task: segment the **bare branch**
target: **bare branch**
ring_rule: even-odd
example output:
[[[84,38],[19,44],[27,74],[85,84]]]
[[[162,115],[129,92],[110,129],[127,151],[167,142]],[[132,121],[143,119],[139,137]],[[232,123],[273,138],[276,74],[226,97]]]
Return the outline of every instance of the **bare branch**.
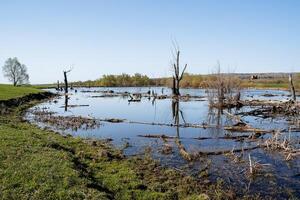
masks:
[[[187,67],[187,64],[185,64],[185,66],[181,74],[180,79],[181,80],[182,80],[184,73]]]

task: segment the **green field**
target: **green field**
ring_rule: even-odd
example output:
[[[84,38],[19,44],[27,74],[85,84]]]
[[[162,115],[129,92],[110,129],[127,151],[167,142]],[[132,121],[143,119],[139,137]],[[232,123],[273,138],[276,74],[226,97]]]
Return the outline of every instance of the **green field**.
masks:
[[[23,86],[15,87],[11,85],[1,84],[0,85],[0,100],[7,100],[9,99],[21,97],[25,95],[38,93],[41,92],[42,92],[42,90],[31,87]]]

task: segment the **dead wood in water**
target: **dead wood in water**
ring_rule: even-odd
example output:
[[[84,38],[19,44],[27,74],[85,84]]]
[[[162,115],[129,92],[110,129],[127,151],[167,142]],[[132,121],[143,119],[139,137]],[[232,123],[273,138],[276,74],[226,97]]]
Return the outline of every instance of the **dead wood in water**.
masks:
[[[289,74],[289,82],[292,96],[292,100],[295,102],[296,102],[296,97],[295,90],[293,82],[292,74]]]
[[[229,111],[223,110],[224,115],[225,114],[230,118],[234,120],[238,123],[244,123],[245,124],[245,122],[243,122],[239,116],[233,114],[228,112]]]
[[[175,124],[169,123],[171,124],[166,123],[162,123],[148,122],[143,122],[131,121],[127,121],[127,123],[140,124],[149,125],[166,126],[176,127],[187,128],[205,128],[203,129],[210,128],[214,128],[218,126],[214,125],[209,125],[204,123],[202,124],[192,124],[188,123],[182,124]]]
[[[99,119],[99,121],[103,121],[113,123],[121,123],[126,121],[123,119],[109,118],[111,119]]]
[[[178,147],[180,155],[185,159],[185,160],[190,161],[194,160],[194,157],[186,151],[185,147],[184,147],[179,139],[180,138],[176,138],[176,139],[175,141]]]
[[[280,136],[282,132],[280,131],[276,131],[271,138],[268,139],[264,141],[263,145],[265,149],[274,151],[275,150],[281,152],[285,155],[285,160],[290,160],[297,156],[300,156],[300,149],[297,148],[298,144],[294,145],[293,144],[291,140],[286,138],[285,136],[284,138],[280,137]]]
[[[32,115],[33,113],[35,121],[44,123],[59,129],[64,130],[70,129],[76,131],[79,129],[85,129],[85,130],[98,128],[100,125],[99,121],[93,118],[89,118],[80,116],[55,116],[54,113],[50,112],[46,110],[41,110],[37,109],[32,111]]]
[[[260,105],[260,108],[246,112],[242,112],[238,114],[247,116],[248,115],[255,116],[259,116],[265,118],[273,117],[278,115],[289,116],[299,116],[300,114],[300,104],[292,101],[276,101],[256,100],[244,100],[246,101],[241,101],[242,106],[255,106],[259,107]]]
[[[254,128],[250,126],[250,125],[246,123],[238,116],[230,113],[225,110],[222,112],[227,115],[229,117],[235,120],[236,122],[237,123],[231,126],[224,126],[224,130],[238,132],[247,132],[262,133],[266,133],[275,132],[272,130],[263,130],[258,128]]]
[[[153,134],[149,134],[145,135],[138,135],[138,137],[152,138],[156,138],[169,139],[174,139],[177,137],[173,136],[168,136],[163,134],[159,134],[151,135]]]
[[[129,98],[128,102],[140,102],[142,97],[143,96],[139,93],[140,94],[136,94],[130,95],[132,94],[129,95],[130,99]]]
[[[120,95],[112,94],[107,94],[105,95],[95,95],[90,97],[93,98],[104,98],[109,97],[107,98],[112,97],[117,97]]]
[[[229,136],[215,137],[217,138],[209,137],[200,137],[194,138],[192,139],[201,140],[216,139],[232,140],[241,140],[249,138],[251,138],[251,135],[245,135],[231,136],[227,135]]]
[[[67,74],[73,70],[71,68],[70,70],[64,71],[63,72],[64,76],[65,90],[65,94],[69,93],[68,92],[68,83]]]
[[[248,125],[243,125],[235,124],[237,125],[229,126],[224,126],[224,130],[236,132],[248,132],[263,133],[271,133],[275,131],[271,130],[264,130],[256,128],[253,128]]]
[[[89,105],[67,105],[67,107],[73,108],[78,107],[89,107]],[[61,106],[60,108],[65,108],[65,106]]]
[[[138,124],[145,125],[162,126],[178,127],[183,128],[205,128],[203,129],[210,128],[214,128],[218,126],[216,125],[210,125],[205,123],[199,124],[192,124],[188,123],[182,124],[164,123],[148,122],[130,121],[129,121],[125,119],[121,119],[113,118],[111,119],[97,119],[97,120],[105,122],[116,123],[121,123]]]
[[[258,145],[256,146],[250,147],[239,149],[226,150],[222,151],[200,151],[196,153],[195,152],[195,156],[211,155],[220,155],[230,153],[235,153],[247,151],[254,150],[262,147],[262,145]]]

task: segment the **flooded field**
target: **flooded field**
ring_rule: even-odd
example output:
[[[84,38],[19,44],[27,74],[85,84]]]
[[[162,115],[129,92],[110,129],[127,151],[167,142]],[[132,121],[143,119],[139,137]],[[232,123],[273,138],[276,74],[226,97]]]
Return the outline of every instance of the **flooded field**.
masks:
[[[222,110],[210,108],[205,89],[182,89],[181,93],[184,97],[177,100],[168,97],[171,93],[169,88],[153,87],[154,88],[145,87],[143,88],[78,88],[71,90],[68,96],[62,95],[50,101],[41,104],[29,110],[25,118],[42,127],[47,127],[62,133],[85,138],[102,139],[111,139],[113,144],[118,148],[122,149],[125,155],[130,156],[143,154],[147,151],[162,164],[188,174],[204,179],[208,182],[221,180],[238,192],[251,194],[255,192],[264,195],[286,198],[290,195],[300,197],[300,155],[298,150],[300,146],[299,116],[274,115],[270,116],[263,115],[252,112],[263,106],[244,106],[238,109],[237,108]],[[290,92],[274,90],[243,90],[241,99],[249,100],[288,101]],[[246,123],[249,128],[239,131],[231,128],[236,127],[237,121]],[[280,147],[273,148],[275,143]]]

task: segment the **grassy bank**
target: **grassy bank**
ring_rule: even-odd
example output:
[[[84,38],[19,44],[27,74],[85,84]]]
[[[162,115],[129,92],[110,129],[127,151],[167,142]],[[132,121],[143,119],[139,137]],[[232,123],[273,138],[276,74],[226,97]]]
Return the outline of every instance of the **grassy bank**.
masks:
[[[22,120],[22,115],[23,111],[38,102],[31,102],[16,108],[6,116],[0,115],[0,195],[1,199],[206,199],[209,197],[219,199],[226,197],[234,197],[234,192],[223,191],[221,182],[214,184],[208,184],[207,178],[196,179],[190,176],[184,175],[174,170],[162,167],[148,156],[139,157],[125,158],[120,150],[114,148],[108,143],[104,141],[89,141],[68,136],[64,136],[48,130],[43,130]],[[23,94],[34,92],[39,92],[28,88],[28,90],[22,90]],[[15,98],[20,96],[20,92],[15,92],[10,98]],[[4,96],[5,100],[9,98]]]
[[[11,85],[1,84],[0,85],[0,100],[7,100],[9,99],[22,97],[29,94],[36,94],[42,92],[41,90],[36,88],[30,87],[24,87],[26,86],[19,87],[15,87]]]
[[[276,79],[272,80],[263,79],[259,80],[245,80],[242,82],[242,86],[245,88],[249,88],[264,89],[275,89],[290,90],[290,86],[288,80],[286,79]],[[294,82],[294,86],[296,91],[300,91],[300,76],[298,77],[296,77],[293,82]]]

